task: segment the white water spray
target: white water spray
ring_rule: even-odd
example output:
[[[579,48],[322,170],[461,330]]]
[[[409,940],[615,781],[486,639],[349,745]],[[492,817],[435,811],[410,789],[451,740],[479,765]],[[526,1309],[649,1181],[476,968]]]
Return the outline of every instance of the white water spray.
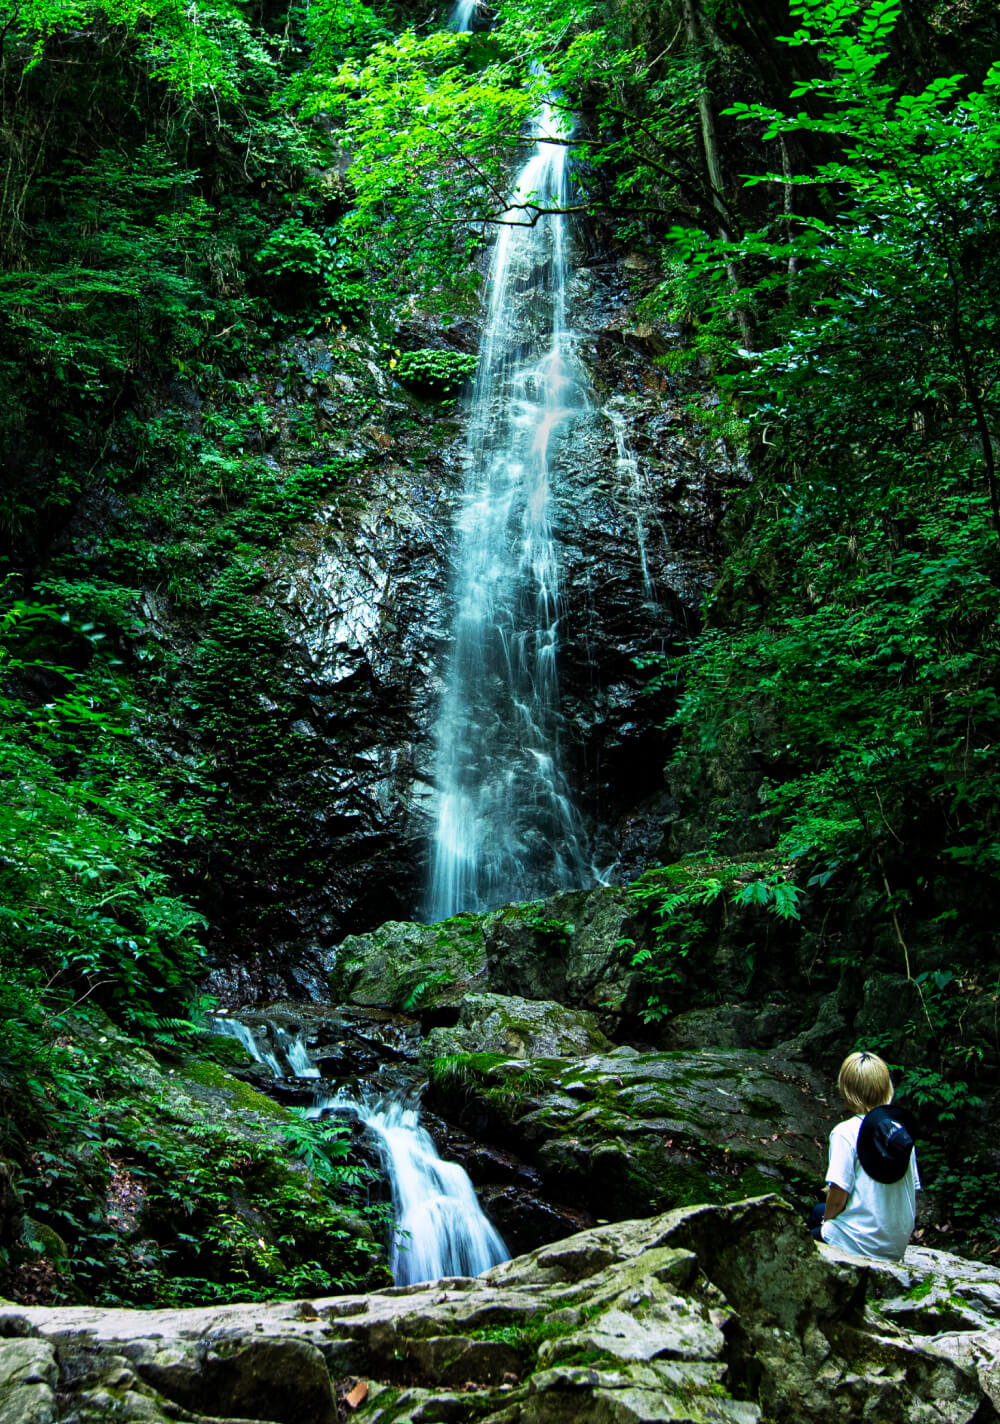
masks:
[[[300,1036],[294,1036],[279,1027],[276,1032],[277,1043],[283,1053],[294,1076],[300,1078],[320,1078],[320,1070],[312,1063],[306,1045]]]
[[[316,1120],[328,1113],[353,1114],[373,1133],[392,1194],[394,1224],[389,1263],[396,1284],[410,1284],[454,1276],[473,1276],[510,1257],[504,1242],[483,1213],[470,1180],[460,1164],[443,1161],[419,1119],[419,1110],[398,1099],[363,1094],[357,1099],[342,1093],[331,1096],[317,1093],[305,1116]],[[258,1062],[266,1063],[277,1079],[286,1076],[277,1056],[262,1052],[252,1029],[237,1020],[219,1017],[209,1021],[213,1031],[238,1039]],[[295,1077],[316,1080],[321,1074],[311,1059],[304,1038],[278,1027],[274,1035]]]
[[[655,600],[656,592],[649,566],[647,549],[648,537],[646,509],[653,504],[650,492],[645,486],[637,458],[628,444],[624,414],[613,404],[609,404],[604,411],[612,426],[615,438],[617,458],[616,468],[626,490],[635,526],[636,542],[643,579],[643,585],[647,598]]]
[[[454,31],[465,33],[471,31],[473,19],[479,9],[479,0],[458,0],[452,10],[448,23],[448,28]]]
[[[554,105],[544,104],[535,122],[535,150],[523,168],[493,251],[488,278],[489,301],[468,423],[466,480],[457,532],[454,635],[438,723],[437,772],[438,795],[428,912],[431,921],[594,882],[585,832],[561,766],[557,655],[561,609],[558,554],[552,524],[551,478],[561,442],[587,404],[586,385],[566,322],[566,218],[539,210],[566,207],[566,129]]]
[[[221,1017],[217,1017],[209,1021],[212,1032],[237,1039],[244,1047],[254,1060],[267,1066],[276,1078],[284,1077],[284,1070],[275,1055],[266,1049],[262,1049],[251,1029],[237,1020]]]
[[[454,1276],[475,1276],[510,1257],[502,1238],[483,1213],[468,1175],[459,1164],[441,1160],[427,1131],[420,1124],[418,1110],[397,1099],[350,1098],[341,1096],[319,1101],[309,1116],[320,1116],[325,1110],[354,1113],[375,1136],[381,1160],[390,1184],[394,1216],[393,1238],[390,1250],[390,1267],[396,1284],[414,1284]]]

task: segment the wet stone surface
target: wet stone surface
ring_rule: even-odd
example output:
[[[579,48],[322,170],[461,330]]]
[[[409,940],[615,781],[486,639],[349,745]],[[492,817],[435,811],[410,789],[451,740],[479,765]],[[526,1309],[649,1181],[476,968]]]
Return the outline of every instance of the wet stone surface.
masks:
[[[322,1111],[351,1129],[354,1153],[381,1176],[382,1168],[376,1143],[354,1114],[340,1112],[332,1102],[340,1096],[371,1101],[395,1099],[418,1105],[426,1085],[426,1068],[419,1056],[424,1042],[418,1018],[379,1009],[345,1009],[284,1001],[255,1012],[243,1012],[238,1021],[251,1031],[261,1053],[272,1055],[284,1073],[276,1077],[272,1066],[254,1060],[226,1039],[229,1071],[283,1104],[304,1108],[331,1103]],[[443,1160],[459,1163],[469,1175],[482,1206],[512,1252],[525,1251],[592,1223],[593,1217],[579,1206],[554,1200],[539,1171],[508,1148],[500,1148],[478,1140],[438,1115],[424,1111],[420,1117]],[[304,1050],[319,1076],[297,1076],[287,1052],[290,1040]],[[386,1184],[374,1191],[387,1195]]]
[[[273,710],[276,736],[291,733],[309,748],[310,776],[296,787],[277,780],[269,793],[300,825],[312,869],[292,896],[269,885],[266,864],[246,869],[259,882],[244,896],[237,883],[217,919],[226,926],[212,987],[232,1007],[321,991],[331,949],[347,934],[419,914],[424,903],[435,775],[435,729],[452,632],[455,530],[465,458],[462,409],[414,398],[380,367],[380,352],[359,336],[291,340],[282,392],[274,394],[278,429],[297,399],[327,402],[329,453],[355,469],[339,499],[268,554],[259,604],[277,615],[286,638],[279,657],[290,696]],[[712,579],[722,492],[741,477],[726,448],[693,429],[685,408],[695,392],[655,363],[677,336],[634,321],[632,275],[610,251],[571,278],[568,317],[591,385],[587,406],[559,450],[553,515],[564,598],[559,621],[560,744],[573,794],[591,831],[593,869],[622,882],[658,859],[664,823],[676,810],[656,770],[665,763],[668,695],[648,694],[635,658],[681,647],[697,625],[698,607]],[[405,345],[468,351],[475,345],[478,317],[449,324],[414,313],[407,318]],[[151,596],[150,619],[165,640],[176,636],[169,607]],[[293,436],[289,429],[274,445],[277,460]],[[593,258],[577,240],[575,259]]]

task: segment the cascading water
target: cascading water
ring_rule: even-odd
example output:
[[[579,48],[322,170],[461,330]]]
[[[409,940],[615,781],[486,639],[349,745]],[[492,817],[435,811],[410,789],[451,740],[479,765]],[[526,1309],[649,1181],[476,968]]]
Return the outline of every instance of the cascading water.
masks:
[[[268,1067],[274,1076],[279,1078],[284,1076],[284,1071],[276,1056],[267,1049],[262,1049],[250,1028],[239,1021],[228,1018],[218,1017],[209,1021],[212,1032],[237,1039],[250,1054],[252,1058]]]
[[[638,460],[628,444],[625,417],[614,401],[606,407],[604,413],[611,423],[615,438],[617,457],[617,469],[627,489],[636,531],[636,542],[642,574],[644,591],[648,599],[655,599],[656,592],[649,566],[647,547],[648,535],[645,509],[653,504],[649,491],[644,486]]]
[[[454,636],[438,722],[437,773],[438,794],[428,911],[431,920],[594,882],[585,832],[560,763],[560,717],[556,659],[560,617],[559,562],[552,526],[551,476],[562,440],[587,404],[585,383],[566,321],[566,219],[537,209],[566,207],[566,131],[555,106],[544,104],[535,122],[536,148],[518,177],[515,195],[493,250],[488,279],[488,307],[468,421],[466,482],[457,531]]]
[[[374,1135],[392,1193],[394,1227],[389,1264],[396,1284],[413,1284],[453,1276],[474,1276],[509,1258],[507,1246],[481,1210],[471,1181],[461,1165],[441,1160],[427,1131],[420,1124],[418,1110],[400,1100],[337,1097],[319,1101],[309,1115],[318,1116],[325,1111],[354,1113]]]
[[[300,1078],[320,1078],[320,1072],[310,1059],[306,1045],[301,1038],[290,1034],[284,1029],[278,1028],[276,1035],[277,1042],[285,1056],[293,1075]]]
[[[459,32],[469,32],[472,27],[472,21],[479,8],[479,0],[457,0],[449,18],[448,26],[451,30]]]
[[[389,1266],[397,1285],[431,1281],[447,1276],[475,1275],[510,1257],[503,1241],[482,1211],[469,1178],[460,1164],[441,1160],[429,1134],[420,1124],[418,1109],[396,1098],[362,1095],[356,1098],[341,1092],[335,1095],[317,1093],[305,1115],[316,1120],[330,1113],[354,1114],[375,1136],[392,1195],[394,1226]],[[238,1020],[220,1017],[211,1020],[211,1030],[238,1039],[258,1062],[266,1063],[277,1078],[286,1076],[276,1055],[262,1051],[252,1030]],[[321,1074],[310,1058],[304,1039],[278,1026],[275,1038],[295,1078],[318,1079]]]

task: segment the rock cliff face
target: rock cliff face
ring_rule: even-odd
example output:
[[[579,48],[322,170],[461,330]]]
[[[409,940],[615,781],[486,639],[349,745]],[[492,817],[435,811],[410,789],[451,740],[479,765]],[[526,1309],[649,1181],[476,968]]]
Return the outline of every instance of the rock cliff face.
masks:
[[[930,1252],[889,1271],[817,1248],[789,1208],[771,1196],[720,1208],[704,1206],[589,1230],[495,1268],[483,1277],[320,1300],[154,1312],[0,1307],[0,1415],[7,1424],[104,1424],[111,1418],[130,1424],[247,1424],[335,1424],[349,1398],[353,1416],[373,1424],[427,1424],[443,1420],[506,1424],[657,1424],[745,1424],[878,1419],[885,1424],[984,1424],[998,1417],[997,1309],[1000,1273]],[[958,1300],[975,1299],[977,1316],[942,1323],[936,1303],[943,1287]],[[902,1286],[912,1299],[908,1314],[901,1314],[896,1292]],[[920,1296],[936,1301],[922,1316]]]
[[[255,860],[224,867],[231,896],[211,908],[225,959],[236,961],[219,980],[236,1000],[265,999],[316,985],[325,949],[353,930],[421,913],[434,771],[434,727],[451,625],[451,562],[463,456],[460,409],[417,399],[390,378],[381,353],[359,337],[293,342],[284,356],[282,380],[265,390],[281,434],[271,453],[279,463],[295,447],[294,412],[308,402],[327,421],[326,453],[356,470],[336,500],[267,555],[255,604],[277,618],[277,690],[259,688],[276,747],[290,739],[307,769],[293,778],[279,762],[260,796],[294,824],[302,840],[301,883],[290,893],[259,846]],[[658,773],[665,757],[666,694],[647,696],[636,658],[681,646],[693,628],[711,569],[721,490],[737,476],[724,449],[693,435],[684,408],[694,394],[654,363],[671,338],[630,324],[629,275],[616,260],[581,267],[573,281],[571,316],[592,381],[592,407],[560,454],[555,516],[564,594],[559,671],[564,721],[562,740],[568,775],[593,836],[594,863],[619,880],[635,875],[656,853],[669,803]],[[450,349],[475,347],[474,326],[412,320],[405,339]],[[159,607],[160,631],[171,637],[169,608]]]

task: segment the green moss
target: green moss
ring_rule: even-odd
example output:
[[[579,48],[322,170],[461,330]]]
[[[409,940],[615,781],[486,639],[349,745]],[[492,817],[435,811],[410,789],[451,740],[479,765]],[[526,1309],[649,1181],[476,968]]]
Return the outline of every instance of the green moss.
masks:
[[[218,1033],[205,1031],[198,1034],[196,1040],[198,1059],[212,1061],[227,1069],[249,1066],[255,1060],[242,1043],[235,1039]]]
[[[934,1289],[935,1284],[933,1277],[929,1276],[919,1281],[903,1293],[903,1298],[908,1301],[916,1302],[926,1298]]]
[[[233,1106],[260,1116],[282,1121],[290,1121],[292,1116],[288,1109],[239,1079],[235,1078],[214,1062],[202,1060],[186,1060],[183,1071],[186,1077],[203,1087],[222,1092],[229,1098]]]
[[[590,1367],[604,1365],[620,1371],[622,1366],[622,1361],[608,1352],[600,1349],[579,1349],[560,1356],[556,1362],[560,1366]]]
[[[758,1168],[750,1167],[740,1177],[736,1194],[740,1198],[745,1198],[766,1195],[776,1190],[776,1184],[774,1178],[766,1176]]]
[[[578,1330],[582,1322],[604,1307],[594,1307],[578,1312],[578,1318],[571,1322],[553,1320],[541,1314],[527,1316],[513,1323],[468,1332],[468,1338],[507,1345],[518,1352],[526,1372],[530,1374],[537,1366],[537,1354],[543,1343],[563,1338]]]
[[[67,1262],[70,1254],[66,1242],[52,1227],[26,1216],[22,1227],[22,1242],[33,1255],[42,1257],[56,1264],[63,1264]]]

